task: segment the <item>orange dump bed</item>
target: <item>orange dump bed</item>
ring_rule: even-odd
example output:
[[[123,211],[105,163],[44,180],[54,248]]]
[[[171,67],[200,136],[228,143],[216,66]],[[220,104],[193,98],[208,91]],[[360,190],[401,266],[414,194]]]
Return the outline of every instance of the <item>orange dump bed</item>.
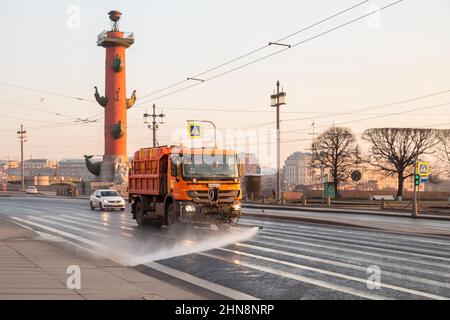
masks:
[[[160,195],[163,170],[162,158],[168,157],[173,147],[155,147],[153,148],[144,148],[135,152],[132,167],[129,176],[129,194]],[[165,169],[167,171],[167,165]]]

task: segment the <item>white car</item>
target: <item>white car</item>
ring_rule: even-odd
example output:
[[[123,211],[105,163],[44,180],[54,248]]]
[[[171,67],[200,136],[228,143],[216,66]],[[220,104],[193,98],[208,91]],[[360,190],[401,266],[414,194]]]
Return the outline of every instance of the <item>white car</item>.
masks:
[[[34,186],[29,186],[26,191],[26,193],[31,194],[37,194],[38,192],[37,188]]]
[[[126,205],[125,201],[122,197],[117,191],[113,190],[98,190],[93,192],[90,198],[90,205],[91,211],[98,207],[100,210],[111,209],[119,209],[124,212]]]

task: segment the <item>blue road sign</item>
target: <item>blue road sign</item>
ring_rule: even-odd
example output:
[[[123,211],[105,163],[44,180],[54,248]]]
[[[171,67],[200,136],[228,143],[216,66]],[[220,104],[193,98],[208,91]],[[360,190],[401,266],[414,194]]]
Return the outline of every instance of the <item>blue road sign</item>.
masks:
[[[429,177],[421,177],[420,180],[422,183],[428,183],[429,181]]]
[[[197,123],[189,123],[188,127],[189,135],[192,138],[200,138],[201,136],[201,125]]]

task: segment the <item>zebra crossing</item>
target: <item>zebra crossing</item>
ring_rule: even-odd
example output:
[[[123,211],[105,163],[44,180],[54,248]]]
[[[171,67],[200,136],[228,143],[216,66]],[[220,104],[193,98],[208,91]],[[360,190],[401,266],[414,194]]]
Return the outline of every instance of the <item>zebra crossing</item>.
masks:
[[[423,236],[363,229],[266,219],[244,218],[243,222],[251,224],[261,223],[265,226],[251,238],[229,244],[223,247],[215,245],[214,240],[210,246],[202,246],[202,250],[198,252],[188,250],[172,257],[164,257],[156,262],[160,265],[192,277],[242,293],[247,297],[264,299],[450,299],[450,239],[443,237]],[[149,256],[161,246],[173,249],[184,235],[152,227],[139,228],[127,212],[113,212],[91,211],[81,202],[67,202],[41,199],[20,202],[9,200],[0,202],[0,214],[14,222],[51,235],[126,264],[133,260],[133,255]],[[197,241],[206,241],[206,235],[184,241],[186,248]],[[141,264],[155,264],[152,260],[147,261],[140,259]]]

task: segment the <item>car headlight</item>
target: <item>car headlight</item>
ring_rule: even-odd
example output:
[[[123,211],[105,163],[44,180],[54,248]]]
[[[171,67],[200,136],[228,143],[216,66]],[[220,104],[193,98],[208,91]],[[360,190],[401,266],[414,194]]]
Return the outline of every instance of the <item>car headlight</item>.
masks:
[[[110,202],[107,200],[103,200],[104,205],[105,204],[108,204]]]

